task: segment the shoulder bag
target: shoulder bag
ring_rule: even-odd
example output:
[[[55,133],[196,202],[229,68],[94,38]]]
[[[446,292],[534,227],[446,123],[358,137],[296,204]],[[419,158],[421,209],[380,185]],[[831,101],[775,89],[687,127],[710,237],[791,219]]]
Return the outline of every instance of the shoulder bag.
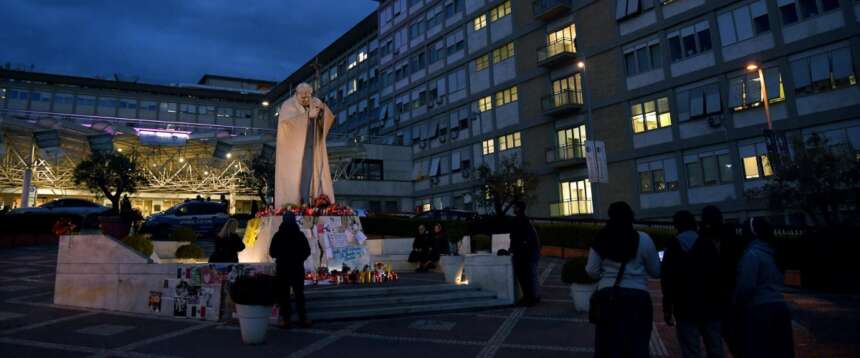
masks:
[[[609,287],[595,291],[590,298],[589,303],[588,319],[590,323],[597,325],[601,320],[602,311],[611,308],[615,299],[616,292],[620,286],[621,281],[626,268],[627,261],[622,263],[617,276],[612,287]]]

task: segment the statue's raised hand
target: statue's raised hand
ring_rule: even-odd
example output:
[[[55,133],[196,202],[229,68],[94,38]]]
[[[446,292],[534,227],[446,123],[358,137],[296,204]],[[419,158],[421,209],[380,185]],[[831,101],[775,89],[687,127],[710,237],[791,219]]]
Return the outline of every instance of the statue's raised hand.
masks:
[[[324,106],[323,102],[318,98],[314,97],[311,101],[309,108],[309,117],[311,118],[315,118],[317,117]]]

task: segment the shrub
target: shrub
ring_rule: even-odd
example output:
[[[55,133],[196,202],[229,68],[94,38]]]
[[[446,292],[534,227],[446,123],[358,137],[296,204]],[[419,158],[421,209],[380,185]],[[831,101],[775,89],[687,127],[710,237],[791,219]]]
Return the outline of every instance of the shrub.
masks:
[[[174,230],[170,233],[169,237],[169,241],[193,242],[197,239],[197,235],[191,228],[182,226],[174,227]]]
[[[600,280],[595,279],[588,275],[585,269],[587,262],[587,257],[577,257],[568,260],[565,263],[562,270],[562,281],[568,284],[592,284],[597,282]]]
[[[180,246],[176,249],[175,257],[179,259],[200,259],[206,257],[204,252],[202,248],[194,243]]]
[[[141,234],[134,234],[136,235],[131,235],[122,240],[124,244],[139,252],[143,255],[148,257],[153,253],[154,247],[151,241],[147,235]]]
[[[269,306],[275,303],[274,279],[272,276],[259,274],[254,276],[244,276],[240,277],[233,283],[229,287],[230,298],[237,304],[250,305],[258,305]]]
[[[488,251],[492,250],[492,241],[490,236],[481,234],[471,236],[471,248],[473,252],[484,251]]]

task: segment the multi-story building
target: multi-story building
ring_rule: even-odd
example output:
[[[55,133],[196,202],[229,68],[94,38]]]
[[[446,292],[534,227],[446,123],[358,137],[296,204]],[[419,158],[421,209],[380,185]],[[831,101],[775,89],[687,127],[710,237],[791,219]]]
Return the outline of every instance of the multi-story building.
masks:
[[[860,88],[855,84],[860,44],[858,38],[860,5],[857,1],[805,0],[706,1],[702,0],[649,1],[619,0],[582,2],[560,1],[536,1],[568,14],[548,24],[574,22],[579,30],[578,55],[585,63],[583,74],[591,102],[586,104],[593,113],[591,136],[606,143],[610,181],[592,188],[599,196],[598,206],[603,212],[610,201],[623,200],[631,203],[640,218],[665,218],[681,208],[698,212],[704,205],[715,204],[734,217],[766,214],[765,201],[748,197],[748,190],[761,187],[772,173],[762,130],[768,127],[767,107],[774,131],[792,136],[819,132],[829,139],[830,145],[845,144],[860,152]]]

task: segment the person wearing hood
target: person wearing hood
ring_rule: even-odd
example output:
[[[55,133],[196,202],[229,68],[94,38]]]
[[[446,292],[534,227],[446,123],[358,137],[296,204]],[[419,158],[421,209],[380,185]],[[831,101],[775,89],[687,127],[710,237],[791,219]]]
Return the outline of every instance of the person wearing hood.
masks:
[[[649,234],[635,230],[633,226],[634,213],[626,202],[613,202],[609,208],[609,221],[599,232],[590,250],[585,271],[592,277],[599,280],[595,299],[599,302],[599,321],[596,325],[595,344],[595,357],[649,357],[649,344],[653,323],[653,308],[647,286],[647,276],[657,278],[660,274],[660,264],[655,246]]]
[[[522,290],[522,298],[517,304],[521,306],[533,306],[540,303],[540,285],[538,275],[538,266],[540,258],[541,245],[536,230],[525,213],[526,203],[522,201],[518,201],[514,203],[515,216],[510,229],[510,241],[508,250],[512,257],[512,264],[516,280]]]
[[[741,312],[738,325],[740,329],[739,340],[740,357],[794,357],[793,333],[790,312],[783,295],[784,276],[778,265],[772,243],[774,239],[773,227],[763,218],[752,218],[744,223],[744,236],[751,240],[739,263],[734,299],[735,304]]]
[[[675,326],[683,357],[701,357],[700,347],[703,340],[708,358],[724,356],[721,334],[721,319],[723,306],[721,296],[720,255],[714,241],[699,236],[696,230],[697,226],[694,215],[688,211],[678,211],[673,218],[673,223],[678,233],[676,238],[667,243],[661,267],[661,284],[663,296],[663,308],[665,323],[670,326]]]
[[[307,318],[305,303],[305,298],[303,293],[305,272],[304,265],[305,260],[310,256],[310,247],[306,237],[299,227],[293,214],[289,212],[283,216],[283,221],[272,239],[269,250],[269,255],[276,260],[276,281],[282,328],[289,328],[291,315],[290,294],[291,288],[295,297],[297,312],[300,326],[304,328],[308,327],[312,324]]]

